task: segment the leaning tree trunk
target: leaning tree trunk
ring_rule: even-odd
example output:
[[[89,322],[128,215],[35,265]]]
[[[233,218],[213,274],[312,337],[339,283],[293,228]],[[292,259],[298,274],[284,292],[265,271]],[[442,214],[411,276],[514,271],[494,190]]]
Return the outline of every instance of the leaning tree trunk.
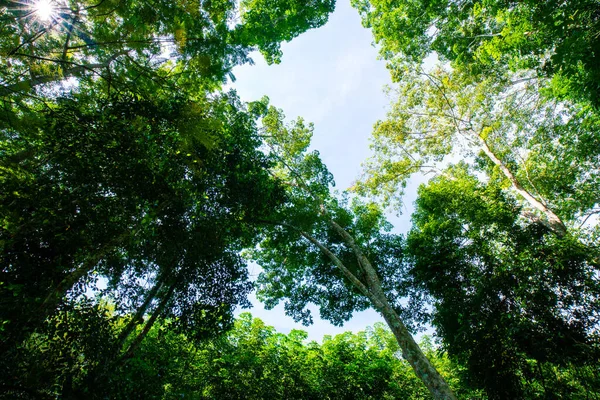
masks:
[[[435,368],[429,361],[415,341],[400,317],[390,304],[384,292],[379,278],[376,271],[365,256],[350,234],[334,221],[330,220],[330,224],[337,233],[342,237],[344,241],[353,251],[364,273],[367,285],[354,275],[332,251],[315,238],[306,232],[299,230],[294,226],[283,223],[280,224],[299,231],[303,237],[316,246],[330,259],[355,288],[368,298],[373,306],[383,317],[395,337],[405,359],[411,366],[417,376],[424,384],[435,399],[446,400],[453,400],[457,399],[448,384]]]
[[[447,383],[435,368],[431,364],[418,345],[397,313],[391,305],[388,300],[383,289],[377,272],[350,234],[334,221],[331,219],[330,224],[352,250],[364,272],[370,298],[375,307],[381,314],[394,335],[402,351],[402,355],[412,367],[416,374],[426,386],[435,399],[452,400],[456,400],[456,397]]]
[[[135,352],[150,331],[156,321],[163,313],[170,301],[179,283],[179,278],[177,278],[171,285],[159,304],[145,324],[142,330],[131,342],[126,351],[123,352],[119,358],[119,362],[123,362],[133,357]]]
[[[523,196],[528,203],[534,208],[541,212],[546,218],[546,224],[557,236],[562,237],[567,233],[567,229],[561,218],[523,187],[516,177],[505,164],[491,149],[483,137],[478,136],[483,151],[494,164],[498,166],[506,177],[508,178],[516,192]]]
[[[452,400],[456,400],[456,397],[447,383],[444,379],[426,357],[396,312],[389,304],[386,298],[382,298],[380,302],[383,303],[378,310],[382,315],[395,337],[402,351],[403,356],[411,366],[417,376],[425,385],[435,399]]]

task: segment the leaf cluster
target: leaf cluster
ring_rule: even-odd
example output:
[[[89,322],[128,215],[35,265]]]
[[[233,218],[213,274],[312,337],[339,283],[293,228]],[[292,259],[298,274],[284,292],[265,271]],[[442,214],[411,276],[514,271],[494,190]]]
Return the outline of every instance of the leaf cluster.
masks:
[[[431,296],[434,306],[432,322],[450,355],[468,369],[467,379],[485,390],[491,398],[538,398],[540,391],[561,393],[565,396],[581,396],[580,391],[594,390],[595,380],[582,376],[571,382],[562,381],[560,376],[573,366],[577,368],[594,368],[598,350],[597,323],[600,309],[597,275],[598,265],[589,249],[572,237],[557,238],[542,225],[521,225],[517,203],[492,182],[485,184],[462,168],[455,168],[452,179],[440,177],[420,189],[416,212],[413,216],[414,226],[407,238],[407,249],[412,265],[410,273],[416,286],[420,286]],[[531,383],[536,380],[545,380],[545,389]]]

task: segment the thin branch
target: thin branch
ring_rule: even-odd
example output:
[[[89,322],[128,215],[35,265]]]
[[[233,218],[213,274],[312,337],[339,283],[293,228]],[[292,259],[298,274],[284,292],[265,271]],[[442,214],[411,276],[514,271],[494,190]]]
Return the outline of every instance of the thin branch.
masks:
[[[135,352],[141,343],[145,338],[156,321],[160,316],[163,312],[170,301],[181,278],[181,274],[171,285],[163,298],[161,302],[144,326],[143,330],[138,334],[129,346],[127,350],[120,356],[117,362],[121,362],[125,361],[130,358],[132,358]]]
[[[0,90],[0,96],[2,96],[13,93],[18,93],[23,91],[23,88],[33,88],[42,84],[56,82],[62,80],[67,77],[75,77],[86,71],[90,72],[103,78],[102,74],[97,71],[98,69],[109,68],[111,63],[121,56],[127,54],[127,51],[122,51],[116,53],[112,56],[104,63],[86,64],[82,64],[62,59],[52,59],[36,56],[19,53],[17,54],[27,57],[43,61],[51,62],[59,64],[66,64],[74,66],[64,71],[61,76],[57,75],[45,75],[36,77],[29,80],[19,82],[8,85],[4,85]]]
[[[141,306],[137,309],[136,314],[132,316],[127,325],[123,329],[120,333],[117,340],[118,345],[117,348],[121,349],[126,340],[138,324],[143,321],[143,317],[147,310],[150,305],[155,298],[159,291],[162,287],[164,282],[164,277],[157,279],[155,284],[152,288],[148,293],[144,301]]]
[[[15,48],[8,53],[7,56],[10,57],[17,54],[17,53],[20,49],[26,45],[31,44],[33,43],[47,32],[47,28],[43,27],[31,37],[27,39],[20,44]]]
[[[373,301],[372,296],[368,288],[354,275],[336,255],[318,240],[308,233],[293,225],[280,221],[256,220],[256,222],[285,227],[290,229],[298,233],[303,237],[322,251],[336,266],[349,281],[366,297]]]

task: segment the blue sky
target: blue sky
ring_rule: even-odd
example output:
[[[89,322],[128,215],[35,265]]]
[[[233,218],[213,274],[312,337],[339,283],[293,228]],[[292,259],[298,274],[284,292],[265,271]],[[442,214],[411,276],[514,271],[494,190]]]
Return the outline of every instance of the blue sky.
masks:
[[[289,120],[300,116],[316,125],[312,146],[320,151],[323,160],[334,175],[339,188],[347,188],[360,172],[360,164],[368,155],[368,139],[374,122],[385,115],[384,109],[387,101],[382,91],[383,86],[390,80],[383,61],[377,60],[377,51],[371,44],[372,40],[370,31],[362,27],[358,13],[345,1],[340,1],[326,26],[308,31],[289,43],[282,44],[283,58],[281,64],[268,66],[259,54],[254,54],[255,66],[246,65],[233,70],[237,80],[234,86],[243,100],[251,101],[267,95],[275,106],[283,109]]]
[[[337,188],[341,190],[349,187],[360,174],[361,164],[369,155],[369,139],[373,124],[379,119],[384,118],[388,101],[382,88],[391,82],[383,61],[377,59],[377,50],[372,45],[372,37],[370,31],[362,27],[358,13],[345,1],[339,1],[330,19],[324,27],[307,32],[282,46],[283,54],[282,63],[268,66],[258,53],[253,56],[256,65],[238,67],[233,71],[237,80],[233,86],[244,101],[254,101],[267,94],[273,105],[284,110],[289,121],[299,116],[316,125],[311,147],[319,151],[323,160],[335,177]],[[249,311],[279,331],[286,333],[293,328],[307,330],[310,340],[320,340],[325,333],[332,335],[350,330],[356,332],[382,319],[375,311],[357,313],[353,319],[340,328],[319,319],[317,309],[313,310],[315,323],[308,327],[297,324],[289,317],[285,316],[282,305],[270,311],[264,310],[264,306],[253,298],[254,307]],[[392,219],[399,231],[405,231],[410,213],[408,208],[401,219]],[[249,272],[256,275],[260,268],[252,265]],[[414,199],[408,196],[405,203],[410,206]],[[407,193],[415,192],[407,187]]]

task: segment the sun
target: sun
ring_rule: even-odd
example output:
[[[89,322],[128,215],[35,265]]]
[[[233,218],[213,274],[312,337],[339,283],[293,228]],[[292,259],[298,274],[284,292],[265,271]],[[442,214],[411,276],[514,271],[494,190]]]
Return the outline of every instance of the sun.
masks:
[[[34,11],[37,18],[42,21],[49,21],[52,17],[55,12],[54,6],[52,0],[36,0],[32,7]]]

